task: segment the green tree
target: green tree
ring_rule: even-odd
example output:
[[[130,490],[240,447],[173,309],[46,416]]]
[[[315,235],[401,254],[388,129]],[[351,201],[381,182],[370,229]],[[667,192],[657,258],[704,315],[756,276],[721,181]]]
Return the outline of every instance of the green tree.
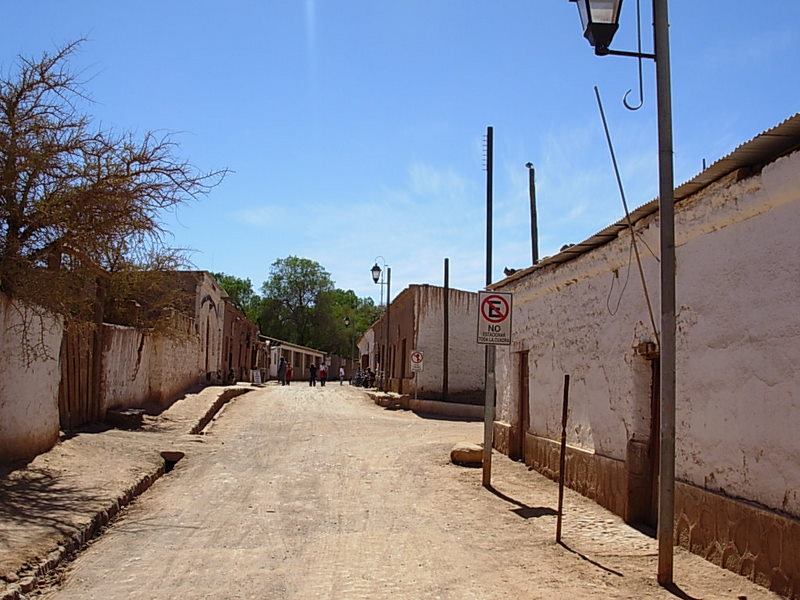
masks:
[[[228,295],[230,299],[236,307],[244,313],[246,317],[254,323],[258,321],[261,310],[261,298],[254,292],[250,278],[240,278],[222,273],[214,273],[213,276]]]
[[[265,334],[306,346],[312,346],[314,342],[314,328],[317,323],[315,311],[322,295],[333,290],[334,286],[329,273],[319,264],[308,259],[291,256],[284,259],[279,259],[271,264],[269,279],[262,285],[262,292],[266,301],[263,307],[260,323]]]
[[[322,295],[318,303],[316,313],[315,342],[318,348],[325,349],[346,358],[350,358],[354,353],[353,347],[356,337],[364,332],[378,317],[381,310],[375,306],[371,298],[360,299],[352,290],[342,290],[337,288]]]

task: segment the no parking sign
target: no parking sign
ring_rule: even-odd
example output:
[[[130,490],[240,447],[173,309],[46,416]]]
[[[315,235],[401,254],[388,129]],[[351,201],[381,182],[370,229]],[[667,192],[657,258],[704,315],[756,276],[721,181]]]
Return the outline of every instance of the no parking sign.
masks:
[[[422,351],[418,350],[413,350],[410,356],[411,364],[411,372],[422,372],[424,369],[424,355]]]
[[[477,343],[481,344],[502,345],[509,345],[511,341],[511,322],[512,294],[501,292],[479,292],[479,315],[478,320]]]

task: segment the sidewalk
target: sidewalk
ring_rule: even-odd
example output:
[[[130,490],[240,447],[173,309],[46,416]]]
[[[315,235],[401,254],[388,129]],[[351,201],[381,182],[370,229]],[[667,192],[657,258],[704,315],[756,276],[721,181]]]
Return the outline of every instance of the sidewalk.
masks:
[[[204,441],[199,434],[220,408],[232,398],[254,389],[245,384],[240,386],[212,386],[194,394],[188,394],[158,416],[146,417],[144,427],[134,431],[109,429],[93,433],[79,433],[62,441],[51,450],[38,456],[22,468],[0,477],[0,600],[15,599],[32,588],[38,578],[48,573],[89,540],[124,507],[153,484],[168,468],[167,461],[191,454],[191,446]]]

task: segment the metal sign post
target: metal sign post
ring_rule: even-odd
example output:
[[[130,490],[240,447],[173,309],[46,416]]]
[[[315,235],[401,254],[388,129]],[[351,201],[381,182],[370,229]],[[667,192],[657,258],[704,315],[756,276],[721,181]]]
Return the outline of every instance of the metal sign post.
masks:
[[[483,473],[482,484],[487,487],[491,485],[491,454],[493,442],[493,429],[495,394],[495,345],[509,345],[511,341],[511,329],[512,293],[481,291],[478,296],[479,312],[477,334],[477,343],[486,345],[486,372],[485,376],[486,394],[484,417],[484,436]]]
[[[417,400],[417,383],[418,373],[424,371],[424,355],[422,351],[416,350],[412,350],[410,357],[411,366],[411,370],[414,374],[415,392],[414,399]]]

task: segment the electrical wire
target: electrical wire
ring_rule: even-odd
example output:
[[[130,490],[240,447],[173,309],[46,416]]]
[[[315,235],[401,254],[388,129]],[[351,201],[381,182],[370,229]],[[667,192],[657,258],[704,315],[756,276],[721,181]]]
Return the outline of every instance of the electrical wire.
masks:
[[[631,219],[616,159],[600,95],[597,86],[594,86],[595,93],[612,161],[613,166],[625,212],[627,224],[631,234],[631,241],[633,250],[635,254],[641,281],[654,335],[656,340],[656,344],[660,349],[660,343],[658,330],[656,325],[651,301],[644,274],[638,247],[636,243],[636,236]]]
[[[615,280],[619,278],[618,270],[615,269],[612,274],[612,281],[606,301],[606,306],[611,316],[615,316],[617,313],[621,304],[621,301],[630,278],[633,250],[633,243],[629,250],[629,257],[625,280],[619,294],[615,308],[613,310],[610,304]]]

